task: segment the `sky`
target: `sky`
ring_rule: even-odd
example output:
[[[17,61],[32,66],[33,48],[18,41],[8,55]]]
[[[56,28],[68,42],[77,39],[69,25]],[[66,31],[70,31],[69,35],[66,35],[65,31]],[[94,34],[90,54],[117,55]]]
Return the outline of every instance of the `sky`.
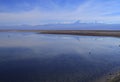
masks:
[[[75,21],[79,20],[82,22],[92,22],[109,23],[120,23],[120,0],[0,0],[0,25],[37,25],[46,24],[67,23],[71,23]]]

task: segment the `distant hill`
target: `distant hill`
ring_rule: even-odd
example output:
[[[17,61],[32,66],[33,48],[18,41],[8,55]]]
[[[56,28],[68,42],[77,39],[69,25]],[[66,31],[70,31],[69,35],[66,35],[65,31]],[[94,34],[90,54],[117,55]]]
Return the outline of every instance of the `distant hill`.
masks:
[[[25,29],[23,30],[28,29],[38,30],[36,29],[43,30],[120,30],[120,24],[110,24],[96,23],[79,23],[79,21],[77,21],[77,22],[69,24],[53,24],[39,25],[32,26],[30,25],[26,25],[12,26],[0,26],[0,29]]]

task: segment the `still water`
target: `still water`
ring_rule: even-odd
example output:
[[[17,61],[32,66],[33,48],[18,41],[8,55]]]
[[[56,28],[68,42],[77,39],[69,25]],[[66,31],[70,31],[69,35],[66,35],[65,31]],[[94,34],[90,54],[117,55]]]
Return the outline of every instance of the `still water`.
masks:
[[[111,71],[120,67],[120,38],[109,37],[105,37],[85,36],[65,35],[51,35],[45,34],[25,33],[8,33],[2,32],[4,33],[0,33],[0,82],[90,82],[97,79]]]

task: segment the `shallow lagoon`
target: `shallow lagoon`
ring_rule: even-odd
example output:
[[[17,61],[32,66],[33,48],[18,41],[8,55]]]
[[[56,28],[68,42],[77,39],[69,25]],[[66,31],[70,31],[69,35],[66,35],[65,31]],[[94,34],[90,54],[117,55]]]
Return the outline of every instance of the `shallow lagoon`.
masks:
[[[2,32],[4,33],[0,33],[0,82],[90,82],[104,75],[113,70],[115,70],[119,69],[120,65],[120,38],[110,37],[106,37],[86,36],[64,35],[51,35],[45,34],[25,33],[18,33],[12,32],[10,33],[6,32]]]

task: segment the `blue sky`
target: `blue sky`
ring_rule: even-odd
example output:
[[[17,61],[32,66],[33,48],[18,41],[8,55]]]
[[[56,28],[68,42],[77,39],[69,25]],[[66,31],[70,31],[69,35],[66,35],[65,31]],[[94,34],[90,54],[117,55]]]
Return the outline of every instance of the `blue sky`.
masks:
[[[83,22],[93,22],[95,21],[105,23],[120,23],[120,0],[0,0],[0,25],[20,25],[24,24],[35,25],[53,23],[69,23],[73,22],[77,20],[81,20]]]

